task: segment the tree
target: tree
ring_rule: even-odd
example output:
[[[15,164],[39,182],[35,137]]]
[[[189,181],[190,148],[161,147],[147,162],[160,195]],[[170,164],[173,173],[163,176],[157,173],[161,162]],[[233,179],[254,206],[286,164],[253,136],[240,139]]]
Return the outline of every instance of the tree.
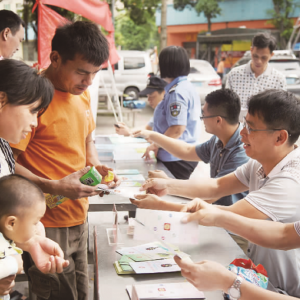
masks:
[[[128,13],[130,18],[134,23],[138,25],[147,24],[149,20],[149,18],[151,19],[155,15],[156,9],[160,3],[160,0],[121,0],[121,1],[124,5],[124,6]]]
[[[154,17],[150,18],[148,16],[148,23],[143,25],[139,25],[135,24],[131,18],[126,13],[122,13],[117,16],[115,20],[116,27],[115,30],[115,41],[116,45],[120,45],[125,50],[145,50],[151,47],[152,48],[158,44],[158,35]]]
[[[197,4],[195,5],[195,9],[198,14],[198,15],[202,12],[203,12],[207,20],[208,28],[208,32],[211,32],[211,19],[216,17],[221,14],[221,9],[219,6],[219,2],[223,0],[198,0]]]
[[[292,32],[294,23],[292,19],[291,18],[291,13],[298,7],[300,7],[300,4],[295,0],[273,0],[273,5],[274,9],[268,10],[267,12],[272,18],[269,23],[273,24],[275,28],[277,28],[280,32],[280,38],[279,42],[281,49],[285,49]]]
[[[174,8],[179,10],[183,10],[186,7],[190,8],[190,9],[194,7],[198,15],[202,12],[203,12],[207,20],[208,28],[208,32],[212,31],[211,30],[211,19],[216,18],[218,14],[219,16],[221,13],[221,9],[219,6],[219,2],[224,1],[222,0],[200,0],[196,1],[192,0],[174,0]]]
[[[160,41],[160,50],[161,50],[167,46],[167,0],[162,0],[161,11],[161,24]]]

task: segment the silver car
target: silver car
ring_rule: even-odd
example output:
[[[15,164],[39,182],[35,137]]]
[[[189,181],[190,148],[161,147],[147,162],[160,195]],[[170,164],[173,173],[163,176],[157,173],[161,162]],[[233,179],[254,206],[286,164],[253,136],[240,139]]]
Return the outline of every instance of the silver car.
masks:
[[[220,76],[216,72],[209,62],[204,60],[190,59],[190,72],[188,76],[188,80],[193,84],[200,98],[202,104],[204,104],[206,95],[215,90],[222,88],[222,82]]]
[[[143,51],[118,51],[120,59],[114,66],[114,76],[116,87],[120,93],[125,95],[125,99],[129,94],[130,98],[138,99],[138,95],[141,90],[145,89],[147,84],[148,74],[152,72],[152,69],[150,57],[148,53]],[[108,72],[106,68],[101,71],[106,87],[111,88],[111,80]],[[105,94],[103,89],[103,85],[100,81],[99,92],[101,94]]]

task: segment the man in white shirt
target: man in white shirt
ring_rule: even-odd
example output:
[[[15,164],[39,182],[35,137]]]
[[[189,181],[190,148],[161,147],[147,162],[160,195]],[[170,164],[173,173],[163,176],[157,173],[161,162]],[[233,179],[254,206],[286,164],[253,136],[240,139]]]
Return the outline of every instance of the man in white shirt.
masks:
[[[4,58],[11,58],[15,52],[19,50],[20,43],[24,40],[24,28],[25,24],[23,20],[19,16],[13,12],[8,10],[0,10],[0,60]]]
[[[239,95],[241,102],[241,108],[240,121],[242,121],[247,112],[247,102],[250,98],[252,96],[267,89],[281,89],[286,90],[286,80],[284,75],[270,66],[268,62],[274,54],[273,52],[276,47],[276,40],[270,33],[259,33],[252,39],[251,54],[251,61],[245,65],[232,69],[227,76],[226,87],[233,90]]]
[[[244,120],[244,128],[241,132],[242,140],[246,154],[251,158],[247,163],[240,167],[236,171],[218,179],[208,179],[200,181],[185,181],[170,179],[148,179],[142,188],[159,195],[170,194],[192,198],[199,197],[205,199],[212,199],[249,190],[249,194],[243,199],[228,207],[220,207],[221,209],[228,210],[246,217],[257,219],[266,219],[288,223],[299,221],[300,217],[300,149],[293,146],[300,134],[300,100],[291,93],[281,90],[267,90],[252,97],[248,105],[248,113]],[[257,264],[261,263],[266,268],[270,280],[274,287],[285,291],[290,295],[300,298],[300,249],[286,251],[274,250],[251,244],[249,248],[249,257]],[[169,210],[188,210],[184,205],[172,203],[161,200],[156,196],[150,195],[135,196],[140,200],[131,200],[140,207]],[[198,198],[187,205],[194,211],[198,210]]]

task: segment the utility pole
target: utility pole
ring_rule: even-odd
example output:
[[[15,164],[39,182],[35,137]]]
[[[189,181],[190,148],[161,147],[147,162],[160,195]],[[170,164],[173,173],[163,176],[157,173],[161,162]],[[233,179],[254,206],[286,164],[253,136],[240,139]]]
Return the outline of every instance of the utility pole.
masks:
[[[166,47],[167,45],[167,0],[162,0],[161,9],[161,25],[160,42],[160,51]]]

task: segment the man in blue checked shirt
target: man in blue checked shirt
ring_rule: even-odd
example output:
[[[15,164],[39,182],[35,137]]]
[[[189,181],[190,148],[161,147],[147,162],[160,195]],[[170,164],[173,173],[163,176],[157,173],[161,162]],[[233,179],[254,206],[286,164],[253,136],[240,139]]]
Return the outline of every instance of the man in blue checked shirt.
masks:
[[[201,108],[200,99],[191,83],[186,79],[190,71],[190,64],[188,56],[184,48],[176,46],[171,46],[162,50],[159,57],[159,63],[161,76],[168,84],[165,88],[165,95],[163,100],[155,107],[153,122],[153,131],[163,134],[168,137],[181,140],[191,145],[195,145],[200,136],[200,122]],[[149,158],[149,151],[154,151],[158,160],[162,161],[175,178],[180,179],[188,179],[197,165],[196,161],[181,160],[165,150],[161,148],[160,149],[153,143],[146,150],[144,157]]]

